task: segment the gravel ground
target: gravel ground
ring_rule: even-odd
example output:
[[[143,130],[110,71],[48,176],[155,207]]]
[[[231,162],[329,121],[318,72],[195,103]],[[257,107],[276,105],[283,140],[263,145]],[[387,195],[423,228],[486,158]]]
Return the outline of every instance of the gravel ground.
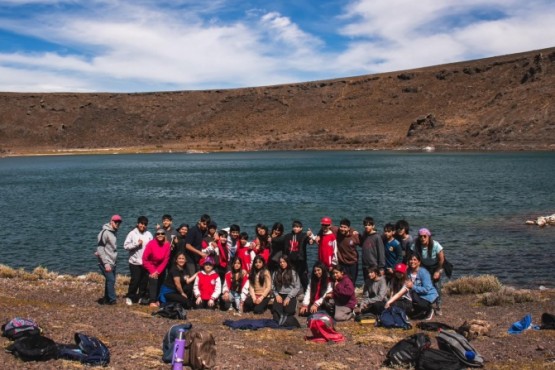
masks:
[[[126,306],[122,297],[115,306],[100,306],[95,302],[104,288],[98,282],[75,279],[34,280],[0,278],[0,319],[3,323],[16,316],[35,319],[44,329],[44,334],[59,343],[72,343],[74,333],[80,331],[98,337],[107,344],[111,352],[110,369],[170,369],[171,365],[161,363],[161,342],[166,331],[177,321],[151,316],[152,309],[140,305]],[[346,336],[347,340],[339,344],[320,344],[304,341],[306,329],[282,330],[234,331],[221,324],[225,319],[255,318],[252,314],[237,315],[232,312],[195,310],[188,312],[188,320],[196,327],[204,328],[215,336],[217,347],[217,362],[220,369],[379,369],[389,348],[399,340],[420,330],[390,330],[353,322],[337,323],[337,330]],[[443,315],[433,319],[458,327],[466,320],[479,319],[488,321],[492,327],[488,336],[480,336],[471,342],[485,359],[487,369],[555,368],[555,331],[528,331],[517,336],[505,333],[511,324],[531,312],[535,324],[539,324],[542,312],[555,313],[555,293],[551,290],[540,291],[541,301],[497,307],[486,307],[478,303],[478,297],[445,295]],[[0,355],[0,369],[80,369],[82,365],[68,360],[53,360],[43,363],[24,363],[4,351]],[[121,298],[127,287],[118,283],[118,293]],[[0,342],[5,348],[10,342],[2,336]],[[306,319],[300,318],[301,325],[306,324]],[[263,318],[272,317],[268,311]]]

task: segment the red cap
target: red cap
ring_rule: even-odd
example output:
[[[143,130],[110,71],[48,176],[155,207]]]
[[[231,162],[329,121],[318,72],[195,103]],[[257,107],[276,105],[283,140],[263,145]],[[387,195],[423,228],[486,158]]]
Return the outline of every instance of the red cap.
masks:
[[[118,222],[118,221],[120,222],[122,221],[122,217],[120,215],[116,214],[112,216],[111,221]]]
[[[332,221],[330,217],[323,217],[321,220],[321,224],[324,225],[331,225],[332,223]]]
[[[407,272],[407,265],[403,263],[397,263],[399,264],[395,265],[394,272],[398,272],[404,274]]]

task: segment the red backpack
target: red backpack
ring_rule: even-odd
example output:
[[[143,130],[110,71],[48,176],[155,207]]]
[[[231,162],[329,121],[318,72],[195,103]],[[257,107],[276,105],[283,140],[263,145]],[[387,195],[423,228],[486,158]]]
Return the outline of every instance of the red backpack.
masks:
[[[310,334],[305,337],[306,340],[310,340],[314,342],[324,343],[331,342],[342,342],[346,339],[342,334],[335,331],[334,324],[334,319],[327,314],[318,312],[308,317],[307,326]]]

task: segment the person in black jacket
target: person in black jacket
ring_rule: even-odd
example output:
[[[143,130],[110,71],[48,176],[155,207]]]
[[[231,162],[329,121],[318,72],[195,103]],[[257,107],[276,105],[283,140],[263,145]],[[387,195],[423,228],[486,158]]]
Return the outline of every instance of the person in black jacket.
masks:
[[[287,256],[291,265],[299,277],[302,287],[304,293],[308,285],[308,276],[307,253],[306,246],[308,242],[307,236],[303,229],[302,221],[295,220],[292,224],[292,231],[284,236],[284,247],[283,254]]]

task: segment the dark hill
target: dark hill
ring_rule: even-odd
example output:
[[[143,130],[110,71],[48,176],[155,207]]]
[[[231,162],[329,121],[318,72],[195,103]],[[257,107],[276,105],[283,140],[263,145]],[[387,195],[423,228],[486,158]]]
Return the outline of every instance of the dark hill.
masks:
[[[227,90],[138,93],[0,93],[0,151],[4,154],[43,153],[54,150],[117,148],[121,150],[207,150],[414,149],[430,146],[440,150],[555,150],[555,48],[405,71],[296,84]]]

